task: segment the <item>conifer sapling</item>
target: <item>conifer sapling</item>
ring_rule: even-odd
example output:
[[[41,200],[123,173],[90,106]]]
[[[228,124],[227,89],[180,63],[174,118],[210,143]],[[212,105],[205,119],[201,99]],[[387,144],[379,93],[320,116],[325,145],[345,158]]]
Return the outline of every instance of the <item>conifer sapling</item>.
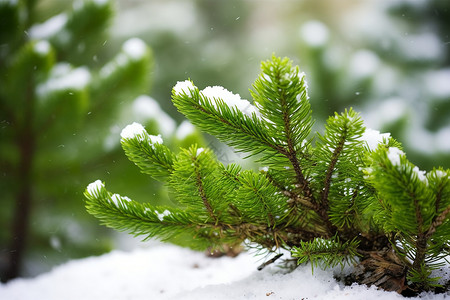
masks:
[[[313,267],[331,267],[350,263],[354,265],[351,280],[402,293],[417,292],[436,289],[440,282],[431,273],[441,265],[448,253],[450,197],[450,171],[439,168],[425,173],[408,161],[399,143],[387,134],[366,128],[358,113],[351,108],[327,119],[323,133],[312,133],[313,121],[305,76],[289,59],[273,57],[261,64],[261,73],[253,85],[252,92],[253,104],[221,87],[209,87],[201,90],[189,80],[177,83],[172,92],[173,103],[194,125],[251,158],[261,166],[260,171],[246,170],[234,163],[223,165],[210,149],[195,145],[174,152],[165,145],[161,136],[149,135],[142,126],[134,122],[122,131],[121,143],[127,157],[140,168],[143,173],[166,183],[177,206],[153,206],[151,202],[141,203],[108,191],[100,180],[90,184],[85,193],[87,210],[107,226],[149,239],[155,237],[161,240],[198,250],[213,249],[229,249],[246,243],[274,253],[282,249],[288,250],[298,263],[310,262]]]

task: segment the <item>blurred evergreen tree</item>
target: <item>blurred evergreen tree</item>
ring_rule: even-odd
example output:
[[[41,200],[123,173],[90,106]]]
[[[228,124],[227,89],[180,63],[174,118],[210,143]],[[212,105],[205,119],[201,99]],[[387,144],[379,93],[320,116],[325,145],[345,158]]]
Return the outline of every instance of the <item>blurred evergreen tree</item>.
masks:
[[[0,1],[0,159],[1,177],[0,184],[1,196],[0,224],[3,229],[0,233],[0,271],[2,282],[20,275],[30,275],[64,260],[104,252],[112,247],[111,239],[96,239],[100,232],[88,217],[79,201],[84,185],[102,175],[108,177],[120,187],[134,190],[135,195],[156,193],[161,202],[167,201],[166,192],[155,185],[124,161],[118,140],[110,137],[131,119],[140,119],[150,132],[155,131],[165,133],[174,144],[183,143],[183,139],[199,141],[199,137],[189,124],[184,124],[177,129],[174,121],[160,112],[158,103],[150,97],[141,95],[148,93],[153,60],[152,53],[142,40],[134,38],[125,41],[116,55],[112,55],[109,47],[107,29],[111,22],[114,11],[112,1],[104,0],[79,1],[59,14],[49,15],[49,11],[61,11],[63,5],[57,1],[53,9],[34,0],[20,1]]]

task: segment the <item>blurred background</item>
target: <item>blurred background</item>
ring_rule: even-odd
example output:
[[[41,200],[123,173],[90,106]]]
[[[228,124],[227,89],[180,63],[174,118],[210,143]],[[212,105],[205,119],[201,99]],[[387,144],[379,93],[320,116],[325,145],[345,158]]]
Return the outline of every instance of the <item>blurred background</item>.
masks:
[[[404,147],[409,159],[423,170],[430,170],[434,165],[450,168],[450,0],[301,0],[297,1],[215,0],[87,0],[67,1],[45,0],[0,0],[0,274],[3,282],[18,276],[34,276],[70,259],[100,254],[112,249],[128,247],[121,236],[99,225],[97,220],[84,211],[83,194],[86,185],[97,179],[104,181],[110,190],[140,201],[169,204],[166,190],[139,171],[124,155],[119,144],[121,128],[134,121],[145,124],[151,134],[162,134],[166,144],[174,148],[196,142],[219,150],[219,158],[227,162],[232,160],[216,141],[197,132],[176,110],[170,102],[171,90],[176,82],[190,78],[201,89],[210,85],[220,85],[251,100],[249,89],[259,73],[260,61],[268,59],[273,55],[290,57],[307,74],[310,98],[318,131],[329,115],[351,106],[360,112],[368,127],[392,134]]]

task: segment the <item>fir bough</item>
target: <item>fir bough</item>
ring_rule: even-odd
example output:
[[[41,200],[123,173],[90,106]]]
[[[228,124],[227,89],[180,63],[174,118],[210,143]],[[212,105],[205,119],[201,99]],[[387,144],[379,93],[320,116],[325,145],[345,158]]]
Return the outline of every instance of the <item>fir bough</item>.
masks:
[[[330,267],[352,263],[355,267],[350,279],[403,293],[417,292],[436,288],[438,279],[432,277],[432,271],[441,265],[448,252],[450,199],[449,170],[435,169],[428,173],[421,171],[406,159],[400,144],[388,135],[366,128],[358,113],[351,109],[328,118],[323,134],[312,134],[313,121],[309,100],[305,75],[287,58],[273,58],[263,63],[261,73],[253,86],[251,103],[220,87],[209,87],[201,91],[189,80],[177,83],[172,92],[173,104],[196,126],[250,157],[254,157],[261,166],[260,171],[244,170],[237,164],[222,165],[211,150],[193,145],[176,153],[164,145],[161,136],[150,136],[141,125],[135,123],[123,129],[121,142],[127,156],[145,173],[167,184],[178,206],[155,207],[150,203],[143,204],[109,192],[100,180],[90,184],[85,193],[87,210],[107,226],[147,238],[157,237],[162,240],[199,250],[210,249],[228,249],[247,243],[274,252],[282,248],[288,250],[299,263],[310,262],[312,266]]]

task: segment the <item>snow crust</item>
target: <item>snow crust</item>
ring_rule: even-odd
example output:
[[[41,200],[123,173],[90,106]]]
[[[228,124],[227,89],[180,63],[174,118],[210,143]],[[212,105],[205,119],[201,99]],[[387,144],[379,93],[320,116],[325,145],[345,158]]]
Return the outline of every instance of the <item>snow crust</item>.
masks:
[[[148,249],[136,249],[130,252],[116,251],[100,256],[71,261],[33,279],[16,279],[6,284],[0,284],[1,300],[33,300],[37,299],[56,300],[64,299],[69,300],[129,299],[138,300],[151,299],[166,300],[170,299],[197,300],[214,299],[218,300],[269,299],[309,299],[382,300],[406,299],[394,292],[386,292],[360,285],[346,286],[333,279],[333,270],[326,271],[316,268],[312,274],[310,265],[300,267],[288,274],[272,264],[261,271],[256,271],[257,266],[267,259],[261,256],[256,257],[250,253],[244,253],[235,258],[224,257],[220,258],[209,258],[203,253],[195,252],[174,246],[150,242]],[[445,299],[448,295],[423,294],[419,297],[410,299]]]

